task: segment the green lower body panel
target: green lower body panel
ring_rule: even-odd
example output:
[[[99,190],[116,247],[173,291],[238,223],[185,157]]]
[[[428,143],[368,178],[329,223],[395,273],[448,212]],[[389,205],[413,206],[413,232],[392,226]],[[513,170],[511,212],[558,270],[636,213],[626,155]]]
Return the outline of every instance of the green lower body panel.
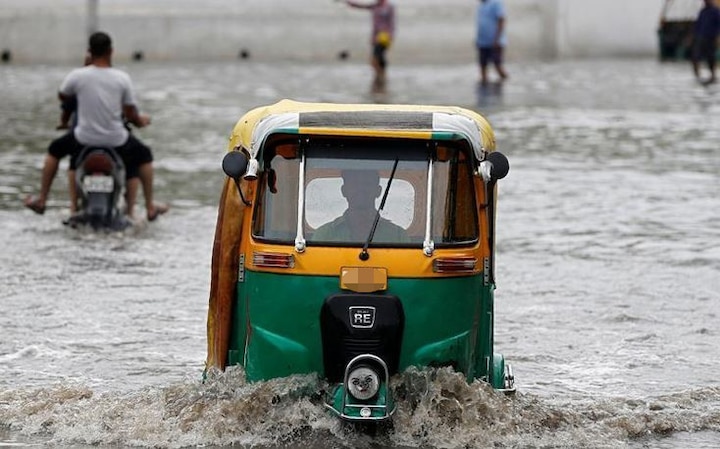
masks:
[[[300,276],[246,271],[243,282],[239,283],[237,301],[234,307],[229,356],[229,363],[244,365],[248,380],[254,381],[305,373],[318,373],[321,377],[325,375],[324,347],[321,326],[321,310],[328,297],[342,294],[337,276]],[[455,370],[464,373],[469,382],[476,378],[489,381],[498,377],[493,347],[493,285],[484,285],[482,275],[448,278],[389,278],[387,291],[374,294],[386,294],[399,300],[404,316],[401,332],[402,340],[397,358],[397,370],[401,371],[411,366],[452,366]]]

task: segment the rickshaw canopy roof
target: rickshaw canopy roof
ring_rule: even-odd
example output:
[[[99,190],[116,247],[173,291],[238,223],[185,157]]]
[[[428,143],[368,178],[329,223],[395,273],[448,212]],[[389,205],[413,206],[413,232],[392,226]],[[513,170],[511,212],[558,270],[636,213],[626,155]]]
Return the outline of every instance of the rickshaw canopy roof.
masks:
[[[477,160],[483,160],[486,153],[494,150],[495,142],[493,130],[486,119],[476,112],[461,107],[419,105],[344,104],[312,103],[283,100],[272,105],[254,109],[248,112],[237,122],[231,137],[231,146],[245,148],[253,159],[257,158],[267,138],[274,134],[287,134],[310,135],[404,138],[436,140],[464,140],[470,145]]]

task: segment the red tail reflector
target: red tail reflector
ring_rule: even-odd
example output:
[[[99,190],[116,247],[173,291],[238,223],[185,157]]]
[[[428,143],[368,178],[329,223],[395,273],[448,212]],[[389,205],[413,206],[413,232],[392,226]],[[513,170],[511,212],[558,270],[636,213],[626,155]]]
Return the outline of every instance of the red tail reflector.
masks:
[[[253,252],[253,264],[258,267],[281,268],[294,268],[294,259],[293,254],[269,252]]]
[[[457,258],[438,258],[433,261],[433,271],[439,273],[472,273],[476,271],[477,259],[470,257],[459,257]]]

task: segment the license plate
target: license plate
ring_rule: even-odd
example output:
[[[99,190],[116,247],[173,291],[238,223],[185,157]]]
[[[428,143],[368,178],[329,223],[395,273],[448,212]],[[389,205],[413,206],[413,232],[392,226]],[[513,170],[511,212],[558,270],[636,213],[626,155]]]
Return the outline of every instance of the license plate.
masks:
[[[83,180],[83,187],[86,192],[98,193],[109,193],[113,191],[114,185],[114,181],[113,177],[109,176],[86,176]]]

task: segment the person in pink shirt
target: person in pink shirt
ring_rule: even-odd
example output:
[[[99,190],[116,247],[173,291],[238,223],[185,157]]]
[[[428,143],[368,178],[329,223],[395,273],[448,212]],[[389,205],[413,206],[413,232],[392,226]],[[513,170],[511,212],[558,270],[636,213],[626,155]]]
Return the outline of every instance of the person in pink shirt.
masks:
[[[386,79],[386,70],[387,64],[386,53],[393,40],[395,28],[395,12],[394,5],[387,0],[377,0],[376,2],[364,4],[355,2],[351,0],[346,0],[346,4],[354,8],[369,9],[372,13],[372,24],[371,45],[372,49],[371,64],[374,70],[375,76],[373,84],[374,88],[380,89],[384,88]]]

